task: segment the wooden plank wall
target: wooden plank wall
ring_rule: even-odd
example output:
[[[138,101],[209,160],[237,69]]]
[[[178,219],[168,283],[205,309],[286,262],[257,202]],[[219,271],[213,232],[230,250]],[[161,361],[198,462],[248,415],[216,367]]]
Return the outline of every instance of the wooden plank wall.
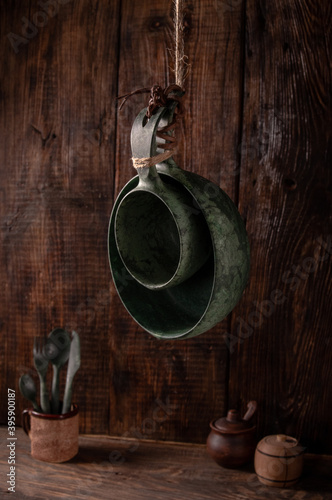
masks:
[[[259,428],[263,434],[282,431],[300,437],[305,445],[318,451],[331,451],[331,383],[332,374],[331,351],[331,231],[332,227],[331,154],[331,78],[327,36],[330,29],[332,9],[330,3],[307,1],[256,2],[248,0],[246,7],[246,34],[242,148],[239,198],[241,214],[246,218],[252,253],[252,265],[250,283],[244,299],[232,316],[232,332],[238,339],[233,345],[233,352],[230,357],[230,403],[234,405],[249,397],[256,398],[260,407]]]
[[[331,252],[330,94],[331,82],[329,51],[331,8],[329,1],[206,0],[186,3],[186,50],[191,65],[186,84],[186,113],[179,132],[180,146],[176,159],[179,164],[218,183],[238,205],[247,225],[252,253],[251,279],[242,299],[231,315],[209,332],[189,341],[158,341],[138,327],[123,308],[111,281],[106,248],[108,221],[115,197],[134,173],[130,160],[129,136],[133,119],[146,102],[143,96],[135,96],[118,114],[116,96],[157,82],[164,86],[171,82],[172,8],[171,0],[80,0],[53,0],[43,7],[36,1],[7,0],[1,7],[0,123],[1,159],[1,348],[0,353],[1,423],[6,423],[6,388],[16,388],[18,413],[27,405],[18,392],[18,377],[25,371],[32,373],[32,338],[60,325],[79,332],[82,343],[82,367],[77,377],[74,396],[81,409],[81,432],[173,441],[205,442],[210,419],[224,414],[229,405],[244,410],[250,398],[259,401],[258,437],[275,432],[290,432],[313,451],[329,451],[332,443],[328,406],[331,402]]]

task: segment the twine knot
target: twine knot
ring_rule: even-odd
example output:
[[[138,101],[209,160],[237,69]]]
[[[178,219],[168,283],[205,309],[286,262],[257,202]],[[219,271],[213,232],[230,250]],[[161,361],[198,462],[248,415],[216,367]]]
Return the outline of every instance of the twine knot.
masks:
[[[168,159],[173,155],[173,151],[168,150],[152,157],[142,158],[138,158],[132,157],[132,160],[134,168],[138,169],[139,168],[148,168],[165,161]]]
[[[175,84],[172,84],[163,89],[160,85],[155,84],[150,88],[147,87],[135,90],[122,96],[120,96],[116,99],[123,99],[120,105],[119,109],[120,111],[128,99],[137,94],[150,93],[146,114],[147,117],[149,120],[159,107],[166,107],[172,102],[177,101],[179,110],[178,108],[177,114],[183,114],[184,109],[181,100],[181,96],[174,93],[175,92],[184,93],[184,90],[179,86]]]

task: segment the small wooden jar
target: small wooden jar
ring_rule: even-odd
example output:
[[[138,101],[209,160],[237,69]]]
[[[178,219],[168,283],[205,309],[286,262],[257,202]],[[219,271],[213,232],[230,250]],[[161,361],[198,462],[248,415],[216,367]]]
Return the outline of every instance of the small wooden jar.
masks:
[[[294,485],[300,477],[302,472],[304,448],[300,446],[297,440],[292,437],[284,435],[271,435],[262,439],[256,447],[254,464],[256,473],[260,482],[268,486],[281,487],[288,487]]]

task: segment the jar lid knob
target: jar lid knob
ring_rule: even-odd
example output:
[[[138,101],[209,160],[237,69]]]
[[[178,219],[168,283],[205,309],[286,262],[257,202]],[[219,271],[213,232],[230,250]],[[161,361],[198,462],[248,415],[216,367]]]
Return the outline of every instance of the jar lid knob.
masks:
[[[232,409],[233,410],[229,410],[227,414],[226,420],[230,422],[236,422],[240,421],[239,414],[240,413],[236,410]]]

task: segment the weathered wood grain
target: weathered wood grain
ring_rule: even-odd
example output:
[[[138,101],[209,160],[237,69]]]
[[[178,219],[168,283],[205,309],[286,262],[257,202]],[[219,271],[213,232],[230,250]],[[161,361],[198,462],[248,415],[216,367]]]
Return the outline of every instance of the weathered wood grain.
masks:
[[[250,285],[232,314],[208,333],[188,341],[157,341],[136,325],[123,308],[111,282],[106,246],[108,220],[115,197],[134,173],[130,160],[130,129],[135,116],[146,103],[144,96],[134,96],[118,114],[116,96],[157,82],[164,86],[172,82],[170,48],[172,44],[172,1],[61,0],[55,13],[50,6],[45,17],[38,1],[8,0],[1,5],[0,88],[0,209],[1,229],[0,274],[2,282],[0,301],[1,348],[0,353],[0,421],[6,423],[6,388],[18,388],[18,378],[24,371],[32,372],[32,338],[59,325],[78,329],[82,344],[82,367],[77,376],[74,396],[81,409],[81,431],[134,438],[205,442],[211,419],[225,413],[227,405],[244,409],[247,400],[258,399],[258,436],[281,431],[297,435],[310,450],[330,452],[332,435],[329,417],[331,366],[331,237],[330,42],[331,4],[327,1],[208,0],[185,3],[186,49],[191,67],[186,83],[185,115],[178,133],[179,147],[175,158],[180,166],[203,175],[221,186],[237,204],[247,224],[252,252]],[[27,43],[7,38],[10,32],[21,36],[28,21],[41,25],[24,33]],[[17,391],[17,414],[26,404]]]
[[[32,355],[33,336],[46,334],[58,325],[77,329],[82,340],[82,367],[76,379],[74,395],[83,410],[82,430],[107,432],[109,407],[109,355],[107,350],[109,317],[109,270],[106,247],[107,241],[108,215],[112,202],[115,131],[115,107],[111,97],[115,95],[117,81],[118,3],[113,1],[101,2],[62,2],[54,16],[48,15],[48,22],[15,53],[7,37],[9,31],[21,34],[23,19],[42,21],[41,8],[37,1],[25,2],[11,1],[1,7],[1,155],[1,185],[4,193],[1,202],[1,266],[2,278],[1,301],[2,337],[5,344],[2,354],[1,394],[5,394],[8,387],[18,389],[18,379],[21,373],[33,368]],[[17,393],[17,410],[27,404]],[[1,410],[4,422],[6,409],[3,403]]]
[[[331,232],[332,227],[331,164],[331,78],[329,54],[330,27],[332,10],[330,2],[296,1],[259,2],[248,0],[247,8],[244,109],[241,163],[240,210],[245,214],[252,251],[252,266],[250,282],[245,297],[233,315],[230,366],[230,387],[231,403],[235,405],[250,399],[257,399],[259,407],[259,432],[261,436],[268,433],[285,432],[300,438],[303,444],[316,451],[331,450],[332,438],[330,422],[332,365],[331,360]]]
[[[328,500],[332,498],[330,477],[331,457],[322,457],[306,456],[303,475],[299,483],[291,489],[277,489],[261,485],[258,481],[251,464],[238,470],[225,469],[218,466],[207,454],[204,446],[194,445],[138,442],[133,440],[121,440],[111,439],[105,436],[81,436],[79,453],[75,458],[65,464],[53,464],[37,461],[31,458],[29,438],[20,430],[18,437],[16,451],[17,461],[16,496],[22,499],[43,499],[46,495],[49,500],[62,498],[71,499],[98,499],[120,498],[128,500],[163,500],[167,499],[184,500],[245,500],[276,499],[309,500]],[[7,457],[3,447],[0,452],[0,467],[1,477],[5,477],[8,471]],[[1,441],[6,437],[6,429],[0,428]],[[3,480],[0,489],[5,494],[6,486]]]

